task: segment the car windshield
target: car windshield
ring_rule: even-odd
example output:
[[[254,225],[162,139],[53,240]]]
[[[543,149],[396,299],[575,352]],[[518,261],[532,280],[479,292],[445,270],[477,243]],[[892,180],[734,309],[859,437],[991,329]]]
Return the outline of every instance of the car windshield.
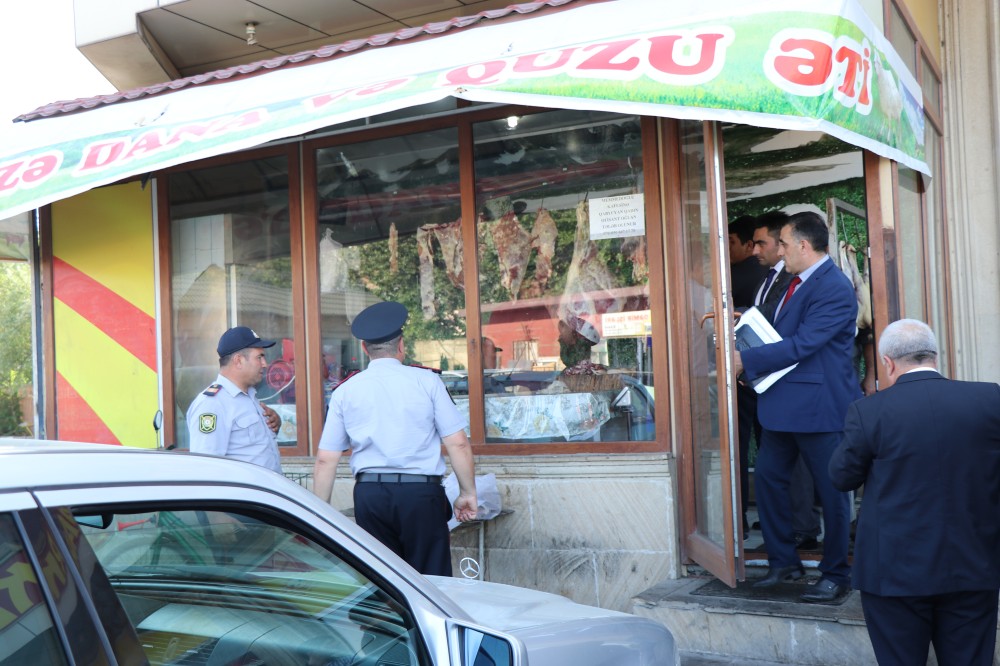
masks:
[[[77,510],[78,523],[96,554],[138,634],[151,664],[278,664],[337,666],[359,663],[416,665],[425,663],[410,612],[344,559],[300,533],[239,513],[209,510],[160,510],[137,514],[101,514],[98,521]]]

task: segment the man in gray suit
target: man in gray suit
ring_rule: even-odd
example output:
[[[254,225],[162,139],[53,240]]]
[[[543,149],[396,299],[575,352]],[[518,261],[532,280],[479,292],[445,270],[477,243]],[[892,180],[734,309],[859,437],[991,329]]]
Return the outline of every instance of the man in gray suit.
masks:
[[[844,439],[830,459],[829,472],[834,486],[843,492],[865,486],[856,536],[852,585],[861,592],[863,612],[878,664],[925,664],[931,642],[939,665],[988,666],[993,663],[1000,582],[1000,388],[998,384],[947,380],[936,369],[938,346],[933,332],[922,322],[906,319],[888,325],[879,340],[879,354],[886,373],[878,393],[853,403],[847,411]]]

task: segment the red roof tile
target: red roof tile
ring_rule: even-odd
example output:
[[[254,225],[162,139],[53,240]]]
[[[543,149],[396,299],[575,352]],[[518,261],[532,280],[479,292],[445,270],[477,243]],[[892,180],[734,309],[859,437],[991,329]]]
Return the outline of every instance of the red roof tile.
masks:
[[[430,23],[420,27],[405,28],[392,33],[385,33],[288,55],[258,61],[140,88],[92,97],[50,103],[17,117],[15,121],[29,121],[57,115],[83,111],[95,108],[171,92],[192,86],[218,83],[233,79],[260,75],[271,70],[304,64],[313,61],[348,55],[363,49],[387,46],[424,37],[433,37],[452,31],[476,26],[485,22],[509,18],[513,18],[549,8],[561,7],[568,4],[601,1],[605,0],[538,0],[534,2],[514,4],[502,9],[487,10],[471,16],[457,17],[447,21]]]

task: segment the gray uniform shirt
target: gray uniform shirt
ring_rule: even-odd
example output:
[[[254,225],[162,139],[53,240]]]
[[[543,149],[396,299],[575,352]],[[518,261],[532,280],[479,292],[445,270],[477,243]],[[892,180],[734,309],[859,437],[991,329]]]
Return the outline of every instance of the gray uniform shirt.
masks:
[[[350,465],[355,476],[361,471],[410,473],[432,475],[444,475],[445,465],[441,450],[441,438],[464,429],[466,422],[451,399],[441,379],[431,370],[406,366],[393,358],[373,359],[366,370],[353,376],[334,390],[319,445],[321,449],[336,451],[352,450]]]
[[[252,386],[247,393],[242,392],[234,383],[220,374],[213,385],[197,396],[188,409],[186,416],[192,452],[205,453],[251,462],[281,473],[280,457],[275,434],[267,425],[263,411],[256,397],[256,390]]]

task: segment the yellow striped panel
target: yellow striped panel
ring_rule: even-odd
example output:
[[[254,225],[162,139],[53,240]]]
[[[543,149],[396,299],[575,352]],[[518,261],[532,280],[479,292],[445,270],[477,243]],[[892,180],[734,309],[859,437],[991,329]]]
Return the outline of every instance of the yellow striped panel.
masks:
[[[84,318],[56,298],[54,305],[55,354],[58,370],[102,420],[123,445],[154,449],[157,444],[156,434],[152,427],[153,416],[158,408],[158,387],[157,374],[151,369]]]

